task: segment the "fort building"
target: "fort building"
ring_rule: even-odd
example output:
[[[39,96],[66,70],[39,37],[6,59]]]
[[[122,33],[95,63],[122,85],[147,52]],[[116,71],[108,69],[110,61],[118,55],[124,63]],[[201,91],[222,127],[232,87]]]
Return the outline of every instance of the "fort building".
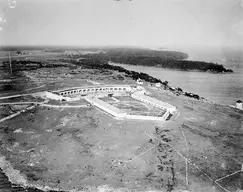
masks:
[[[82,87],[77,87],[66,89],[56,91],[51,94],[47,94],[54,98],[53,95],[57,95],[57,98],[64,98],[75,97],[80,99],[80,96],[84,96],[84,99],[92,105],[108,113],[114,117],[118,119],[127,119],[148,120],[165,121],[168,117],[176,112],[176,107],[167,103],[161,101],[155,98],[145,95],[146,91],[144,87],[136,85],[103,85],[95,84],[97,85]],[[163,111],[162,115],[150,115],[132,114],[116,107],[106,102],[101,100],[100,98],[105,97],[113,97],[113,94],[121,96],[129,96],[134,99],[140,102],[148,104],[152,106],[160,109]],[[65,99],[67,100],[73,101],[69,99]]]

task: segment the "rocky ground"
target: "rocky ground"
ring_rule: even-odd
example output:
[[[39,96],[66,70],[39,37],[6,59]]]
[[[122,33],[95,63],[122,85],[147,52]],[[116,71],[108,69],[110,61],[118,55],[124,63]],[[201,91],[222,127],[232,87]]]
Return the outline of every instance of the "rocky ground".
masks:
[[[243,112],[236,109],[215,104],[211,104],[193,99],[186,98],[182,95],[178,96],[165,90],[158,90],[145,84],[145,88],[151,92],[152,96],[174,105],[178,108],[178,112],[170,121],[164,122],[127,120],[123,121],[115,120],[107,114],[94,107],[84,108],[51,108],[39,106],[12,119],[0,124],[0,154],[11,164],[14,170],[20,170],[21,179],[15,177],[13,180],[18,183],[33,184],[37,186],[48,186],[54,189],[67,190],[97,190],[101,185],[113,189],[126,189],[140,191],[181,191],[185,190],[201,192],[210,191],[236,191],[243,188],[243,176],[240,172],[221,180],[217,180],[227,175],[241,170],[243,159],[243,143],[242,139],[243,131]],[[89,79],[105,83],[134,83],[135,81],[117,72],[79,68],[73,69],[65,68],[41,69],[34,71],[24,72],[31,82],[37,82],[41,87],[31,91],[50,90],[56,88],[62,88],[66,86],[75,86]],[[60,78],[51,84],[47,85],[54,76]],[[5,112],[0,111],[3,117]],[[186,157],[188,162],[186,167]],[[7,109],[6,113],[10,113]]]

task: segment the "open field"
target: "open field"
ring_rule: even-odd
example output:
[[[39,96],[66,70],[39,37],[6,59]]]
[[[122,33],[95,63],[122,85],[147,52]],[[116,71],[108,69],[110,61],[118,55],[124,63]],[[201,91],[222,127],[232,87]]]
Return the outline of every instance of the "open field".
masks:
[[[8,138],[2,143],[2,147],[6,149],[1,151],[11,162],[15,162],[14,168],[20,170],[30,181],[43,184],[47,182],[49,186],[53,187],[57,186],[67,190],[73,187],[83,187],[87,185],[98,186],[106,183],[115,187],[128,186],[137,188],[139,181],[136,182],[137,174],[139,170],[146,171],[144,161],[139,159],[128,162],[145,149],[154,146],[148,142],[149,138],[144,133],[145,129],[152,134],[153,130],[151,123],[147,123],[147,128],[141,130],[136,122],[118,122],[95,108],[87,109],[51,109],[39,107],[8,122],[2,124],[1,134]],[[140,140],[134,140],[137,134],[141,135]],[[124,165],[120,166],[118,161],[123,161]],[[140,164],[136,165],[137,161]]]
[[[220,105],[203,102],[172,94],[168,91],[156,90],[146,86],[144,87],[151,92],[152,96],[165,102],[170,103],[177,107],[178,113],[173,116],[170,121],[162,122],[151,122],[132,120],[117,121],[102,111],[94,107],[78,108],[53,108],[46,106],[38,106],[0,124],[0,154],[16,170],[20,171],[16,176],[10,177],[14,183],[38,186],[48,186],[54,189],[69,191],[73,189],[81,191],[98,191],[99,187],[106,185],[111,189],[124,190],[180,192],[184,190],[202,192],[222,192],[227,191],[234,192],[243,187],[241,168],[243,160],[243,111]],[[41,69],[21,72],[24,85],[21,89],[10,93],[31,93],[74,86],[87,85],[87,79],[104,83],[135,83],[132,79],[116,72],[100,69],[87,69],[79,66],[75,68],[68,67]],[[129,97],[115,97],[113,98],[105,98],[106,102],[131,110],[131,103],[136,106],[132,111],[158,113],[157,109],[137,101]],[[15,110],[19,110],[23,108],[14,105],[15,109],[11,109],[7,106],[0,106],[1,117],[11,114]],[[73,103],[67,102],[55,102],[51,101],[47,104],[64,105],[74,105],[85,104],[84,99]],[[10,170],[8,166],[4,166],[1,158],[0,164],[6,173]],[[237,173],[224,179],[219,179],[237,171]],[[10,95],[4,89],[1,95]],[[16,81],[16,87],[23,81]],[[24,97],[24,101],[32,98]]]
[[[72,87],[79,87],[81,86],[94,85],[86,80],[99,81],[103,83],[114,83],[118,84],[131,83],[132,81],[128,79],[123,81],[119,80],[121,77],[124,78],[124,76],[117,73],[118,72],[107,71],[105,70],[101,72],[99,70],[85,69],[81,67],[77,67],[73,68],[69,66],[65,67],[51,68],[42,68],[32,71],[25,71],[21,72],[21,76],[17,75],[16,79],[9,79],[9,81],[0,82],[0,96],[12,94],[23,94],[35,92],[62,89]],[[6,75],[5,80],[7,79],[7,73],[0,70],[0,75]]]
[[[17,52],[12,52],[11,50],[11,58],[19,60],[23,60],[28,59],[32,60],[32,59],[37,61],[41,61],[51,59],[55,59],[60,57],[58,57],[60,54],[52,52],[44,52],[40,50],[24,50],[23,49],[22,54],[17,54]],[[9,54],[7,51],[0,51],[0,61],[3,61],[8,60]]]

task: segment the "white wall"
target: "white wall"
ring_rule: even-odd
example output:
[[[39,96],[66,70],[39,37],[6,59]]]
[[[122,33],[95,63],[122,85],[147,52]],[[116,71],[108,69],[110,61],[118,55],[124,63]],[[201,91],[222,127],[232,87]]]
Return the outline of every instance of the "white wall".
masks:
[[[120,113],[114,110],[112,110],[113,107],[116,108],[113,106],[111,104],[111,108],[107,107],[104,105],[101,104],[103,103],[98,103],[94,100],[92,98],[86,97],[85,96],[85,100],[95,106],[103,110],[116,117],[122,118],[126,116],[126,113]],[[105,103],[108,105],[110,104]],[[119,110],[118,107],[117,110]]]
[[[162,105],[160,105],[156,103],[154,103],[150,101],[146,100],[146,98],[143,98],[143,97],[136,94],[131,94],[132,99],[133,98],[141,101],[152,105],[165,110],[168,111],[170,111],[172,113],[177,109],[175,107],[169,108],[167,108]]]
[[[151,120],[162,121],[166,120],[162,117],[150,116],[135,115],[126,115],[125,119],[126,118],[127,119],[131,119],[146,120]]]
[[[49,99],[56,100],[60,100],[67,99],[65,97],[54,94],[50,92],[45,91],[47,92],[45,92],[45,97]]]
[[[241,109],[242,109],[242,103],[236,103],[236,108]]]
[[[119,112],[119,110],[118,108],[114,109],[112,109],[116,107],[112,106],[110,107],[108,106],[109,104],[105,102],[103,106],[101,101],[94,101],[99,98],[96,98],[92,99],[92,98],[88,96],[84,99],[93,105],[107,112],[113,116],[116,117],[120,118],[133,119],[148,120],[165,121],[170,114],[171,110],[170,112],[171,109],[168,109],[163,106],[153,102],[145,99],[139,95],[133,94],[131,94],[131,97],[135,99],[139,100],[143,102],[148,103],[159,108],[166,110],[166,112],[162,117],[152,116],[133,115],[129,115],[129,114],[123,112]],[[113,87],[112,86],[113,90],[111,90],[110,89],[111,87],[105,87],[103,88],[108,88],[108,90],[103,90],[103,89],[100,91],[116,92],[124,92],[124,90],[119,90],[120,86],[118,87]],[[86,88],[91,90],[93,89],[97,89],[95,88]],[[126,91],[128,90],[126,86]],[[116,88],[118,89],[116,90],[113,89]],[[123,86],[120,87],[123,88]],[[100,90],[100,89],[98,90],[99,92]]]
[[[76,89],[71,90],[67,91],[62,91],[61,90],[60,95],[66,96],[72,94],[72,95],[77,94],[85,94],[101,92],[130,92],[131,90],[131,88],[126,86],[122,86],[121,84],[121,86],[107,87],[108,86],[102,87],[91,87]],[[112,90],[109,89],[113,88],[112,89]],[[113,89],[117,88],[116,89],[116,90]],[[121,88],[121,90],[118,89]],[[103,90],[104,88],[106,90]],[[125,91],[124,89],[125,87]],[[100,90],[101,88],[102,90]],[[96,90],[97,89],[99,90]],[[88,90],[90,91],[87,91]]]
[[[118,118],[121,119],[130,119],[145,120],[149,120],[164,121],[167,117],[167,115],[161,116],[163,117],[150,116],[134,115],[130,115],[126,113],[122,112],[119,112],[112,109],[115,106],[111,106],[111,108],[110,108],[106,106],[101,103],[96,102],[96,101],[94,100],[98,98],[93,99],[89,97],[85,97],[85,100],[91,104],[105,111],[113,116]],[[165,113],[168,114],[169,114],[169,112]],[[108,104],[106,103],[106,105],[110,105]],[[118,107],[117,110],[119,110]]]

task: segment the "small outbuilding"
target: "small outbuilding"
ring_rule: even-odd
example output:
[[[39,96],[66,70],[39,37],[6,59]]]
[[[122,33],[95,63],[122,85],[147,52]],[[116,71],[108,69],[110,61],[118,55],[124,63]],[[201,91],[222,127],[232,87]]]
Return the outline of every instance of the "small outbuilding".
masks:
[[[155,83],[155,87],[161,87],[163,85],[160,83]]]
[[[237,100],[236,103],[236,108],[243,110],[241,109],[243,109],[242,105],[242,101],[241,100]]]
[[[137,84],[143,84],[143,82],[139,77],[137,80]]]

